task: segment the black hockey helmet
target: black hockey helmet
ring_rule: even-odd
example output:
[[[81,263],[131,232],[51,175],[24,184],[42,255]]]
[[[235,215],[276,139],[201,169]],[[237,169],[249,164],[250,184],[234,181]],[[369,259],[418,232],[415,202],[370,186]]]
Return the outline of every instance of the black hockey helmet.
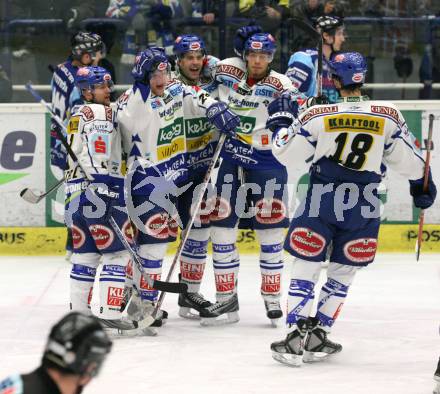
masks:
[[[57,369],[65,373],[83,376],[96,376],[112,346],[112,343],[99,322],[95,317],[86,315],[78,312],[71,312],[62,318],[51,330],[42,359],[43,366]]]
[[[316,20],[315,27],[316,29],[321,32],[321,34],[325,32],[331,35],[335,34],[337,28],[340,27],[344,26],[344,23],[342,18],[336,16],[324,15],[325,16],[321,16]]]
[[[72,54],[73,58],[79,60],[83,54],[88,53],[93,57],[96,52],[103,50],[103,43],[100,36],[96,33],[84,32],[78,32],[72,39],[71,44],[72,50]]]

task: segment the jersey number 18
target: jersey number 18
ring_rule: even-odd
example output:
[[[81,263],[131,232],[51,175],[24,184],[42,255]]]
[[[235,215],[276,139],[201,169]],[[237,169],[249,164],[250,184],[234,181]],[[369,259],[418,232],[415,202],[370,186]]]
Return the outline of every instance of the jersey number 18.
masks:
[[[353,140],[351,144],[351,152],[347,156],[345,161],[343,163],[341,157],[345,149],[346,144],[348,136],[348,133],[341,133],[336,137],[335,141],[337,144],[336,152],[328,158],[339,163],[346,167],[351,169],[358,170],[362,168],[364,164],[367,157],[366,154],[370,149],[372,145],[374,140],[372,136],[368,134],[357,134]]]

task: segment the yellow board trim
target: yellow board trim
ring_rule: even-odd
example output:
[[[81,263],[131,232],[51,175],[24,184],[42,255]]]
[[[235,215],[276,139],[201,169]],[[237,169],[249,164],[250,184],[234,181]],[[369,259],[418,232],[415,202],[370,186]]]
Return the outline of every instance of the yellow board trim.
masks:
[[[34,256],[41,255],[65,255],[66,229],[61,227],[0,227],[0,255]],[[418,227],[417,225],[400,225],[386,224],[381,226],[379,236],[379,252],[387,252],[414,253]],[[424,241],[422,247],[422,253],[440,253],[440,224],[429,224],[424,226]],[[237,243],[240,254],[253,254],[258,253],[259,249],[255,232],[248,230],[240,230],[238,234]],[[169,245],[168,254],[174,254],[177,246],[177,241]]]

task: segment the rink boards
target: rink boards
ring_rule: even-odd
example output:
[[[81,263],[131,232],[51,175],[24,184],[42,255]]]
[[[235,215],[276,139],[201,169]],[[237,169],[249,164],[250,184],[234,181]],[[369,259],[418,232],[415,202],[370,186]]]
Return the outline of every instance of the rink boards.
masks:
[[[1,208],[0,221],[0,254],[57,254],[63,252],[65,230],[61,228],[63,220],[64,195],[62,186],[58,191],[38,204],[32,205],[22,200],[18,195],[21,190],[28,187],[36,191],[44,191],[56,183],[60,174],[54,174],[49,162],[49,131],[50,117],[39,104],[0,104],[0,204]],[[409,252],[413,251],[417,229],[418,210],[413,207],[407,180],[390,170],[381,187],[381,198],[383,205],[379,251],[390,251]],[[439,185],[440,179],[440,156],[437,148],[440,144],[440,101],[399,101],[395,104],[402,110],[410,129],[419,140],[424,150],[428,127],[428,119],[430,112],[435,115],[431,164],[435,181]],[[425,241],[424,250],[440,251],[440,198],[433,207],[426,212],[425,221],[430,225],[425,227],[424,237]],[[298,202],[307,187],[308,176],[306,171],[289,174],[293,201]],[[241,253],[255,252],[257,246],[255,234],[251,231],[241,231],[238,242]]]

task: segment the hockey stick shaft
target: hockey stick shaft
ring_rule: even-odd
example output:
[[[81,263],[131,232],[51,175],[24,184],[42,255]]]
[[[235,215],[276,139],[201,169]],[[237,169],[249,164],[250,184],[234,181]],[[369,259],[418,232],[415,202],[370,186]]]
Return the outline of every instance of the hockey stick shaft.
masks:
[[[153,280],[149,275],[145,274],[139,257],[135,251],[125,237],[115,220],[111,215],[109,221],[109,222],[119,239],[129,253],[134,263],[135,263],[143,278],[148,284],[151,288],[162,291],[166,292],[179,293],[183,293],[187,291],[187,285],[182,283],[177,283],[165,282],[157,280]]]
[[[64,131],[67,131],[63,121],[59,116],[55,114],[51,107],[38,93],[32,86],[29,82],[25,86],[28,91],[35,99],[37,101],[45,107],[51,115],[52,117]],[[88,173],[83,167],[79,161],[76,155],[71,148],[66,138],[60,130],[56,129],[57,135],[61,142],[72,159],[79,167],[85,176],[89,181],[93,179],[91,177]]]
[[[210,180],[212,172],[218,160],[226,138],[228,136],[224,133],[222,133],[219,140],[211,161],[204,178],[203,182],[203,186],[199,193],[197,197],[196,203],[193,210],[193,215],[191,215],[186,227],[182,233],[180,242],[166,278],[167,283],[169,281],[181,256],[182,251],[189,236],[192,227],[197,216],[199,212],[202,201]],[[166,293],[161,292],[157,303],[153,312],[153,317],[157,316],[164,299]]]
[[[423,190],[426,192],[428,189],[429,172],[431,153],[432,135],[433,131],[434,115],[430,113],[429,118],[429,122],[428,137],[426,145],[426,155],[424,171],[424,175]],[[419,261],[420,254],[421,250],[421,246],[423,241],[423,236],[424,214],[424,209],[421,209],[419,214],[418,227],[418,233],[416,245],[416,261]]]

